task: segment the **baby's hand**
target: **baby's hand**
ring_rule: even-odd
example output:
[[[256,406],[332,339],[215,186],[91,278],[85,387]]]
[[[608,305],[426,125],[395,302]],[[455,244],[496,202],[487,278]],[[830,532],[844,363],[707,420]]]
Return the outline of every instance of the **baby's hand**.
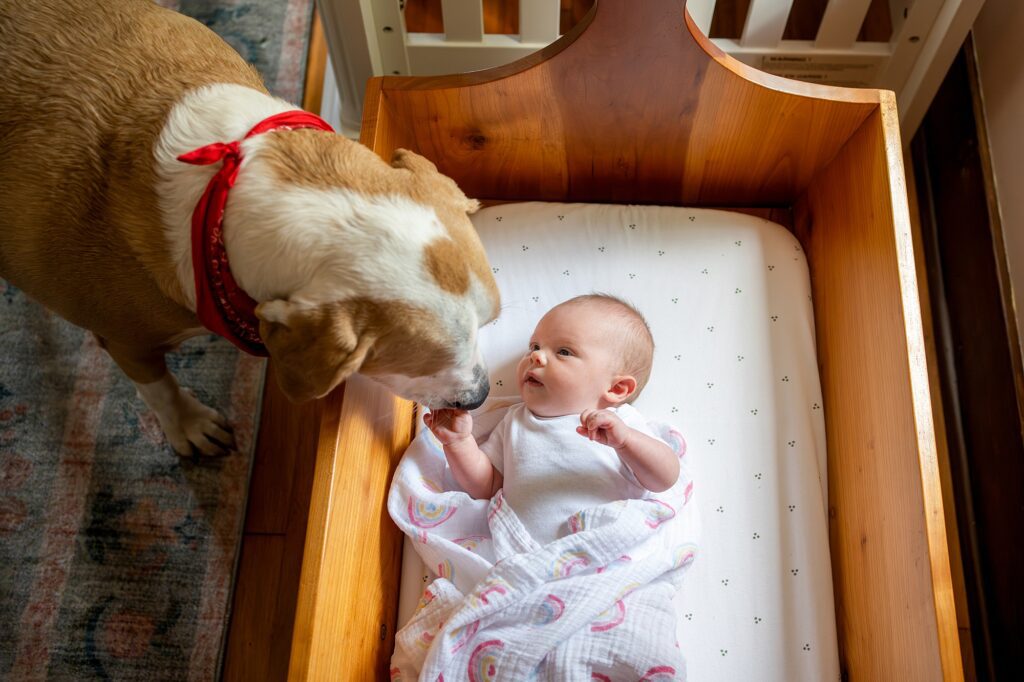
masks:
[[[583,412],[580,417],[581,425],[576,429],[579,434],[599,443],[618,449],[625,445],[630,428],[611,410],[598,410],[590,409]]]
[[[472,416],[466,410],[448,409],[436,409],[424,415],[424,422],[442,444],[447,446],[472,437]]]

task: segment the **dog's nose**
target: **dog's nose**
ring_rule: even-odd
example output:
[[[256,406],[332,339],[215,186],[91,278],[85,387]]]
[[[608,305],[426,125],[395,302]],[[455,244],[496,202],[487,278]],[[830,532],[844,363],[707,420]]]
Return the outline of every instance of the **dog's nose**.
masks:
[[[450,407],[457,409],[468,410],[472,410],[481,406],[486,399],[489,393],[489,385],[485,385],[480,389],[460,396],[457,400],[450,402]]]
[[[451,407],[456,409],[467,410],[467,411],[475,409],[481,406],[486,399],[486,394],[481,397],[473,399],[469,401],[456,401],[450,404]]]
[[[475,372],[476,385],[472,389],[460,392],[456,395],[454,400],[448,402],[447,406],[452,408],[466,410],[473,410],[483,404],[489,393],[490,383],[486,370],[481,367]]]

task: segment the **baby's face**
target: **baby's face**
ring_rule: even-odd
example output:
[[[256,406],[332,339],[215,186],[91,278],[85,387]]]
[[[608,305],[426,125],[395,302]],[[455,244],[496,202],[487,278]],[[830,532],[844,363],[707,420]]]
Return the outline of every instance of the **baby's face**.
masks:
[[[618,360],[614,341],[619,337],[607,320],[607,313],[585,304],[557,307],[546,314],[537,325],[531,338],[528,351],[518,364],[517,373],[520,393],[526,405],[535,415],[548,417],[578,414],[587,409],[607,407],[616,403],[608,399],[607,392],[613,383]]]

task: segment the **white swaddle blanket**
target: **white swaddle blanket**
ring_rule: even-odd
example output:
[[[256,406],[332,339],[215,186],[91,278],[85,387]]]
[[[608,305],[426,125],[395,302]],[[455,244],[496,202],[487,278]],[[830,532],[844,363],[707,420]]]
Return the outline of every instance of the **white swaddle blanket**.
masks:
[[[532,539],[500,491],[490,500],[474,500],[460,490],[452,477],[439,442],[424,428],[399,463],[389,495],[388,507],[391,517],[412,539],[417,552],[438,577],[426,589],[415,614],[397,634],[391,669],[391,680],[621,680],[685,680],[685,661],[676,639],[675,609],[671,601],[683,574],[695,557],[699,525],[694,506],[688,504],[692,490],[682,437],[666,424],[651,422],[651,430],[674,448],[681,458],[680,478],[672,488],[643,500],[619,501],[579,511],[569,521],[570,534],[542,546]],[[498,422],[506,408],[490,405],[476,415],[474,433],[480,439]]]

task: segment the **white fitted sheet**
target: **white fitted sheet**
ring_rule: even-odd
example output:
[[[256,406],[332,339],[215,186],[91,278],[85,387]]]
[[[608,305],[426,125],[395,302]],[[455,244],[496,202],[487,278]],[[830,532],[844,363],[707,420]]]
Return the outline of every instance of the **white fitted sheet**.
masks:
[[[515,396],[514,368],[537,321],[550,307],[574,295],[598,291],[617,295],[633,303],[648,319],[656,344],[653,376],[636,405],[646,417],[673,422],[685,436],[702,529],[699,553],[676,599],[679,643],[686,656],[690,681],[754,679],[783,682],[840,679],[827,532],[825,440],[807,265],[798,241],[782,226],[744,214],[703,209],[617,205],[526,203],[490,207],[473,216],[502,294],[502,316],[481,331],[481,343],[491,372],[492,396]],[[398,624],[406,623],[426,583],[434,578],[405,540]]]

